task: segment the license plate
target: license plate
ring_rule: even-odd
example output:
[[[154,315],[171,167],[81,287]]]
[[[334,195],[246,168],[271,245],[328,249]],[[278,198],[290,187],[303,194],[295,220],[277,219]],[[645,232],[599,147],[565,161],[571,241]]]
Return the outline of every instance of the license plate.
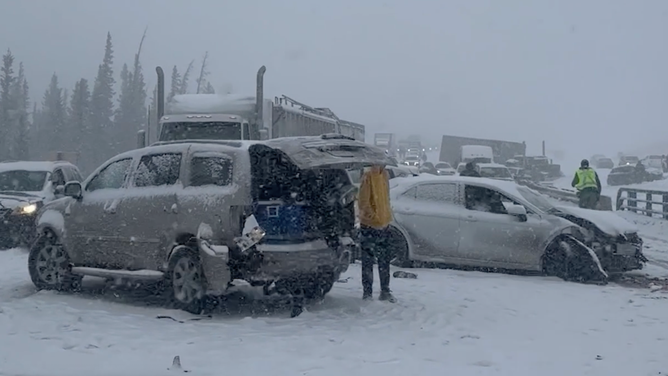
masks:
[[[632,256],[636,254],[637,248],[635,245],[629,244],[617,244],[617,250],[616,254],[621,255],[623,255]]]

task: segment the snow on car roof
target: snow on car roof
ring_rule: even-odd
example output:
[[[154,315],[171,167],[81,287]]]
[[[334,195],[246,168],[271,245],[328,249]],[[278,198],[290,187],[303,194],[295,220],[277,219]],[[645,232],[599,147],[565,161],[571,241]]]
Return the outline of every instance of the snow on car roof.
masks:
[[[391,188],[393,190],[398,190],[402,192],[409,189],[413,186],[420,183],[439,183],[446,182],[470,184],[499,189],[519,199],[525,200],[518,189],[521,186],[513,181],[507,181],[487,178],[459,176],[445,176],[425,175],[427,174],[414,177],[405,177],[392,179]],[[522,186],[522,188],[531,189],[526,187]]]
[[[478,166],[481,168],[502,168],[506,169],[508,167],[506,166],[501,164],[495,163],[477,163],[477,167]]]
[[[11,162],[0,162],[0,172],[16,170],[35,171],[52,171],[55,166],[60,165],[70,165],[70,163],[65,161],[13,161]]]

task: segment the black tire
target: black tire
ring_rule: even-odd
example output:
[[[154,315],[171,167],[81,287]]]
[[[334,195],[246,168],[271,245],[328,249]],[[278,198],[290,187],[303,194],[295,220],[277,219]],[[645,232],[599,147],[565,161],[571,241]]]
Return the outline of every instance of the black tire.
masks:
[[[207,283],[203,271],[200,258],[197,252],[193,249],[187,246],[178,246],[174,251],[170,258],[168,268],[163,285],[166,290],[168,302],[173,308],[180,309],[193,314],[200,314],[204,308],[206,297]]]
[[[601,276],[597,266],[591,260],[578,243],[574,239],[569,236],[563,236],[554,240],[543,257],[543,270],[545,274],[558,277],[566,281],[577,282],[603,282],[605,279]]]
[[[30,276],[33,283],[38,289],[43,290],[71,291],[80,289],[82,276],[73,275],[70,271],[71,267],[70,257],[58,238],[53,232],[47,230],[39,236],[29,251],[28,266]]]
[[[388,250],[391,254],[390,259],[391,259],[390,263],[394,266],[404,268],[413,268],[415,263],[409,259],[409,251],[408,242],[406,238],[395,228],[389,229],[390,233],[388,245]]]

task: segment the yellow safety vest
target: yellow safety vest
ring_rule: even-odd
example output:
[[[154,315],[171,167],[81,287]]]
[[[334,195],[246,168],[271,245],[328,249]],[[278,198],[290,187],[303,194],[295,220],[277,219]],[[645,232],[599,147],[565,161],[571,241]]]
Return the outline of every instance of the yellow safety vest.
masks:
[[[598,188],[596,181],[596,174],[594,170],[590,168],[584,169],[577,169],[576,173],[578,177],[578,182],[576,186],[576,190],[580,191],[586,188]]]

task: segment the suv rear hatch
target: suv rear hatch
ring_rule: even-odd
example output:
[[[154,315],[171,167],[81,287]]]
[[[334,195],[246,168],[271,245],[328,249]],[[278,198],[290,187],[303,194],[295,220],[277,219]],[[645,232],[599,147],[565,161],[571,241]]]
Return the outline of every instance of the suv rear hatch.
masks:
[[[336,135],[325,135],[318,137],[300,137],[275,139],[252,145],[249,149],[251,160],[251,193],[254,201],[253,212],[258,223],[266,232],[265,242],[295,242],[319,239],[336,239],[340,236],[350,235],[354,228],[355,220],[355,212],[354,205],[357,189],[347,173],[346,169],[357,169],[376,164],[387,165],[395,165],[383,150],[347,137]]]

